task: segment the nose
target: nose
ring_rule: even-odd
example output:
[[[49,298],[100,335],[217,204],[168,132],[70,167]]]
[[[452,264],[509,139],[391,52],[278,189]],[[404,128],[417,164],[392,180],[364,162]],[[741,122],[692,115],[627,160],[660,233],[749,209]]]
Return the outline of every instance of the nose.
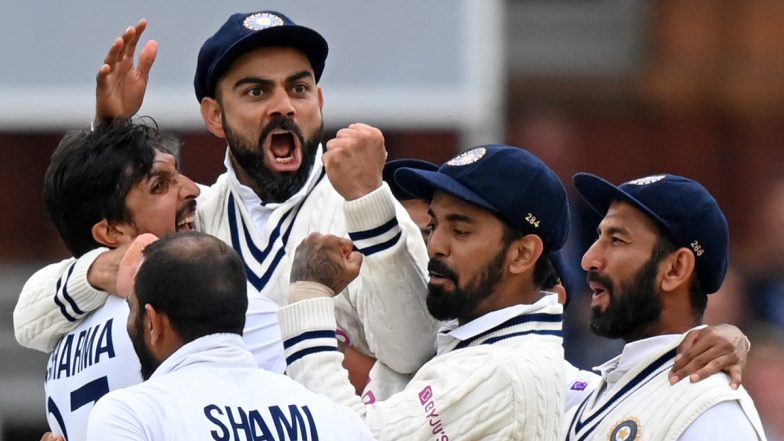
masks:
[[[270,101],[270,113],[273,115],[278,115],[293,116],[295,113],[295,109],[291,98],[285,88],[276,88]]]
[[[599,239],[590,246],[583,256],[581,262],[581,266],[583,270],[588,271],[599,271],[603,269],[603,262],[599,248]]]
[[[179,197],[184,200],[198,197],[200,193],[199,187],[188,177],[182,174],[179,174],[177,179],[179,184]]]
[[[448,255],[448,246],[447,246],[444,233],[440,230],[438,226],[432,227],[432,229],[426,239],[426,244],[429,257],[432,258],[436,256],[444,256]]]

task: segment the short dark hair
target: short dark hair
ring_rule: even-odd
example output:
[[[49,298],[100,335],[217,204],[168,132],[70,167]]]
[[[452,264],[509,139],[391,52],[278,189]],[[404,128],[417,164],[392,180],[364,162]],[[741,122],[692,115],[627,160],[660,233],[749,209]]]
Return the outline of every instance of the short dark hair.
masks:
[[[166,315],[175,331],[185,343],[207,335],[219,333],[230,333],[242,335],[248,303],[244,262],[233,249],[221,240],[203,233],[193,231],[172,234],[147,246],[144,252],[144,259],[135,279],[134,291],[140,307],[149,304],[157,311]]]
[[[43,195],[45,206],[67,248],[76,258],[100,245],[92,236],[92,226],[104,219],[111,222],[132,222],[131,215],[126,206],[126,197],[129,191],[151,172],[156,150],[171,153],[165,146],[172,138],[160,133],[153,118],[146,117],[135,121],[121,120],[103,123],[93,130],[88,128],[70,131],[61,140],[51,158],[45,175]]]

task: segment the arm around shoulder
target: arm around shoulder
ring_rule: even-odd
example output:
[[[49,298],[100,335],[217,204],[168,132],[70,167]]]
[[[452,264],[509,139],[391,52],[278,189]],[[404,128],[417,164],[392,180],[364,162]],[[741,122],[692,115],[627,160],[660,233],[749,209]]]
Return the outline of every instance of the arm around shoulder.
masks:
[[[98,248],[85,254],[78,259],[71,258],[46,266],[32,275],[22,288],[13,316],[15,335],[20,345],[44,352],[50,352],[61,336],[75,328],[86,315],[104,304],[108,296],[106,292],[93,287],[87,279],[87,274],[95,259],[107,248]]]

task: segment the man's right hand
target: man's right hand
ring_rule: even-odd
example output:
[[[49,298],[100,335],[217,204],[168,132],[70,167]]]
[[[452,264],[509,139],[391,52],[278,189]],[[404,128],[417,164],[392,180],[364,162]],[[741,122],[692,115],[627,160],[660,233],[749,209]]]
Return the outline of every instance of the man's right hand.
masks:
[[[117,276],[121,261],[132,242],[129,242],[119,247],[102,253],[97,257],[88,270],[87,275],[87,280],[89,284],[95,288],[116,296],[117,290]]]
[[[152,40],[146,43],[139,56],[138,66],[134,66],[134,54],[140,37],[147,25],[147,20],[141,19],[136,26],[128,27],[121,37],[115,40],[96,76],[96,123],[117,118],[129,118],[136,114],[141,107],[146,90],[150,70],[157,54],[158,44]]]
[[[290,274],[290,282],[317,282],[329,288],[336,294],[340,293],[348,284],[358,276],[362,261],[362,255],[358,252],[353,250],[353,245],[350,239],[338,237],[330,234],[323,235],[314,231],[306,237],[296,248]]]

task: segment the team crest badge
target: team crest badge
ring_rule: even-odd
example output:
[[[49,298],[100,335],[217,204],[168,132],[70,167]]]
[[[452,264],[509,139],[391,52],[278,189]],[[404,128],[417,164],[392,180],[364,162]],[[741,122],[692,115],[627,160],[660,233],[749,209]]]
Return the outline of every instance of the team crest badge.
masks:
[[[462,153],[453,158],[446,163],[446,165],[455,166],[462,166],[471,164],[476,162],[480,159],[486,154],[487,150],[485,147],[477,147]]]
[[[666,175],[654,175],[650,176],[639,178],[628,182],[627,184],[640,186],[643,185],[647,185],[655,183],[665,179]]]
[[[631,417],[618,422],[612,429],[608,437],[608,441],[635,441],[640,439],[641,431],[640,423],[638,419],[633,417]]]
[[[283,19],[276,15],[264,12],[266,13],[257,13],[250,15],[244,19],[243,26],[248,29],[253,31],[257,31],[272,27],[280,26],[284,25]]]

